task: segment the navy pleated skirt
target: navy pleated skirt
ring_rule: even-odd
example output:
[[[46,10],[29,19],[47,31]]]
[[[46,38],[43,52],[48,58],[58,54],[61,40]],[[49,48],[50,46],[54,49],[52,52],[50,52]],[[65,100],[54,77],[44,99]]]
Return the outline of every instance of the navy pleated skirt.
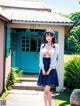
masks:
[[[42,74],[42,70],[41,68],[39,75],[37,83],[38,86],[47,86],[45,85],[52,86],[57,86],[55,87],[59,86],[58,78],[57,74],[57,70],[56,69],[52,69],[49,74],[50,75],[44,75]],[[47,71],[49,69],[51,58],[50,60],[50,56],[49,58],[43,57],[43,62],[45,71]]]

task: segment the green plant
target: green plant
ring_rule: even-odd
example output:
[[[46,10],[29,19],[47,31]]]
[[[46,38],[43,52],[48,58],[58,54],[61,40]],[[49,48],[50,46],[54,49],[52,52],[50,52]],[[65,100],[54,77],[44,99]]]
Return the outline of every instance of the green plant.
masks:
[[[15,68],[11,67],[10,76],[9,74],[9,79],[7,81],[6,87],[8,90],[12,89],[12,85],[15,83],[19,81],[19,79],[23,74],[23,70],[18,69],[20,68],[13,67]]]
[[[64,70],[65,68],[64,78],[64,82],[65,86],[71,89],[78,88],[80,88],[80,57],[78,56],[76,56],[69,61],[64,64],[65,65]]]
[[[1,96],[0,99],[3,99],[7,97],[8,96],[8,92],[4,91]]]

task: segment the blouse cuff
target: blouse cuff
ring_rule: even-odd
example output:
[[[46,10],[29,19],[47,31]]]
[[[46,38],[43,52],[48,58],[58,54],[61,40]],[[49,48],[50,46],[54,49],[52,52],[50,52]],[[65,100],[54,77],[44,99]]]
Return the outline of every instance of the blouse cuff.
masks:
[[[44,70],[44,67],[40,68],[43,70]]]
[[[50,71],[53,69],[50,67],[49,70]]]

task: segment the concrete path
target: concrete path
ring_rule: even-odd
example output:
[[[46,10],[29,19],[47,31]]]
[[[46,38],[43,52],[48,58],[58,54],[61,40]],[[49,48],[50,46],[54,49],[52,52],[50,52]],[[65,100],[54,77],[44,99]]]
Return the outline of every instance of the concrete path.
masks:
[[[11,90],[8,92],[9,94],[7,98],[6,97],[7,101],[6,106],[44,106],[44,95],[43,91],[27,90]],[[52,100],[52,102],[53,102],[53,101]],[[56,106],[56,105],[55,104],[55,106]]]

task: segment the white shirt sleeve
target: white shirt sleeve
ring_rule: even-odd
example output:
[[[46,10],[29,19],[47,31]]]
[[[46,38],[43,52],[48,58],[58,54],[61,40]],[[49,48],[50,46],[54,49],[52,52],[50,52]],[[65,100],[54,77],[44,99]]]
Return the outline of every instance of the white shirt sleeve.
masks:
[[[55,44],[56,53],[58,56],[59,52],[59,44]]]
[[[39,67],[42,68],[44,67],[43,60],[42,48],[42,46],[45,44],[41,44],[40,50],[40,54],[39,63]]]
[[[56,67],[55,68],[56,64],[57,57],[59,53],[59,45],[57,44],[55,44],[55,47],[54,52],[51,56],[50,70],[51,69],[57,68]]]

